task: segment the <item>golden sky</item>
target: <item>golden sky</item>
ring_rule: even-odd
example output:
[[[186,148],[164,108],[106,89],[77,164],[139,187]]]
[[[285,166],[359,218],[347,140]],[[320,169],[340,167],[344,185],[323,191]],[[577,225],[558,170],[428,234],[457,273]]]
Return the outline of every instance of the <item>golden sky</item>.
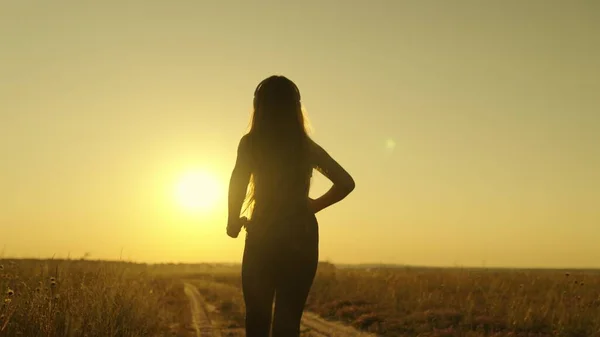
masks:
[[[314,129],[313,137],[354,175],[358,187],[346,200],[318,215],[321,226],[321,258],[340,263],[375,262],[430,265],[572,267],[600,267],[600,4],[594,0],[424,1],[190,1],[7,1],[0,1],[0,248],[5,256],[78,257],[89,251],[92,258],[126,258],[138,261],[241,261],[243,238],[232,240],[225,235],[226,191],[238,141],[248,126],[253,90],[260,80],[272,74],[284,74],[297,83]],[[202,211],[185,208],[176,190],[187,174],[196,172],[210,176],[201,196],[216,199]],[[328,181],[317,175],[312,194],[327,190]]]

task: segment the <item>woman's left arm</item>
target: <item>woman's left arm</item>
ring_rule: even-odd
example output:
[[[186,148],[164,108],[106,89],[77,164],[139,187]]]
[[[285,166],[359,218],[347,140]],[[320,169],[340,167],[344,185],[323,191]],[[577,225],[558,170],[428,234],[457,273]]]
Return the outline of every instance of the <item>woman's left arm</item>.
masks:
[[[251,174],[248,145],[248,135],[242,137],[238,146],[236,162],[231,175],[228,194],[228,211],[227,232],[229,236],[236,237],[239,232],[240,216],[242,206],[246,196],[247,189],[250,179]]]

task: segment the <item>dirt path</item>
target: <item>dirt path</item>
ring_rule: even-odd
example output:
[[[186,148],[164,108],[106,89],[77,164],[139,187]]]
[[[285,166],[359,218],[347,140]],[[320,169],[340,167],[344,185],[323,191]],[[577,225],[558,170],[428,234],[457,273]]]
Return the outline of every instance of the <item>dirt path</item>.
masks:
[[[346,326],[340,323],[327,321],[315,314],[308,312],[303,313],[302,326],[302,330],[307,330],[310,334],[310,336],[321,337],[377,337],[376,335],[359,331],[349,326]]]
[[[184,291],[190,302],[192,321],[193,326],[196,332],[196,337],[221,337],[220,331],[214,328],[212,323],[207,313],[204,300],[196,287],[188,283],[184,283]]]
[[[312,313],[305,312],[303,316],[301,329],[303,337],[377,337],[376,335],[358,331],[351,327],[339,323],[327,321]],[[203,297],[195,286],[189,283],[184,283],[184,290],[189,300],[192,313],[193,324],[196,331],[196,337],[221,337],[222,335],[219,329],[215,327],[209,316],[209,311]]]

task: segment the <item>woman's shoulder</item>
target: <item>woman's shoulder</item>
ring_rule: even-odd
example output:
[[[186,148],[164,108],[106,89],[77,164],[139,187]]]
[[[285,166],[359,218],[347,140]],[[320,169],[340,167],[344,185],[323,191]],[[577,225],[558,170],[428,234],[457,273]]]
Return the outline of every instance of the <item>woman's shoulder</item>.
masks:
[[[251,135],[249,133],[244,135],[240,138],[238,145],[238,153],[243,154],[247,154],[250,150],[252,139]]]
[[[241,137],[239,142],[240,146],[250,146],[250,145],[255,137],[251,132],[245,134]]]
[[[322,151],[323,151],[323,148],[313,139],[309,137],[307,137],[308,148],[311,154],[317,154]]]
[[[307,135],[306,140],[309,147],[310,148],[314,148],[319,147],[318,143],[313,139]]]
[[[314,140],[309,138],[308,141],[308,155],[313,165],[320,165],[328,156],[327,152],[325,150],[319,143]]]

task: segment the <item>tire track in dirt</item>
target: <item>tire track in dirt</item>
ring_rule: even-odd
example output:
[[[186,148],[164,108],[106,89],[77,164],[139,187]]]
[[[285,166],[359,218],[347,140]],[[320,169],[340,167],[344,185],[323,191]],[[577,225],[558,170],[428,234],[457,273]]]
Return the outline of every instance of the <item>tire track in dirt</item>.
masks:
[[[313,313],[305,312],[302,319],[302,330],[308,330],[311,334],[311,336],[320,337],[377,337],[377,335],[359,331],[349,326],[344,325],[340,323],[327,321]]]
[[[214,327],[208,315],[204,300],[196,287],[188,283],[184,283],[184,291],[190,303],[193,326],[196,332],[196,337],[221,337],[220,331]]]

